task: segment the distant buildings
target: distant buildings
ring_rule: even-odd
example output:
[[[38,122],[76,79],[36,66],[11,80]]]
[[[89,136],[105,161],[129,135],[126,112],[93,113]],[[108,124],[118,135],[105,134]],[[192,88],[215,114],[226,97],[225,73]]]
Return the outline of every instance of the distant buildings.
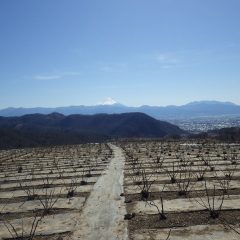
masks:
[[[181,128],[185,130],[189,131],[193,133],[207,132],[207,131],[215,129],[219,129],[229,127],[240,127],[240,117],[223,117],[225,116],[217,118],[210,117],[206,117],[190,119],[178,120],[171,120],[170,122],[177,125]]]

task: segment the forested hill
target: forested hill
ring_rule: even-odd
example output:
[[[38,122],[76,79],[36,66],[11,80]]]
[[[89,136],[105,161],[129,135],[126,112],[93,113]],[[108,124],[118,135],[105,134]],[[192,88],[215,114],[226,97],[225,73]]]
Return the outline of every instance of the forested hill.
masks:
[[[184,133],[180,128],[167,122],[157,120],[145,114],[141,113],[108,114],[84,115],[71,115],[67,116],[57,113],[53,113],[47,115],[39,114],[25,115],[21,117],[0,117],[0,147],[3,148],[22,147],[43,146],[63,144],[74,144],[88,142],[98,142],[108,140],[114,138],[159,138],[171,135],[180,135]]]

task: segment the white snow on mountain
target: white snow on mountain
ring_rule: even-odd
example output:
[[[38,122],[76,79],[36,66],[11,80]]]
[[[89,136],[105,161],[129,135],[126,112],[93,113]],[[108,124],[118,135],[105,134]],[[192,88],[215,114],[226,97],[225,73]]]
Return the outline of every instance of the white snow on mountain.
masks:
[[[117,103],[115,100],[110,97],[106,98],[103,102],[99,102],[98,105],[113,105]]]

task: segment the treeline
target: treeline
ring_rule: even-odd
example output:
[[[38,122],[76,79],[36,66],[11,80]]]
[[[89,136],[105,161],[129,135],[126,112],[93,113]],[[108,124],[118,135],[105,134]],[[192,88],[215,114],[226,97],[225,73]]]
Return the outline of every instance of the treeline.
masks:
[[[211,131],[198,134],[194,135],[191,135],[190,138],[201,139],[211,139],[228,142],[240,142],[240,127],[232,127],[228,128],[224,128],[215,130],[211,130]]]
[[[213,132],[211,133],[216,134],[216,138],[220,140],[227,141],[239,142],[240,140],[240,128],[238,127],[233,127],[229,128],[225,128],[218,130],[213,131]]]
[[[61,145],[65,145],[76,144],[96,142],[101,142],[109,140],[109,137],[103,135],[91,134],[83,134],[75,132],[64,130],[29,130],[27,131],[10,128],[0,128],[0,149],[24,148],[29,147],[39,147]]]

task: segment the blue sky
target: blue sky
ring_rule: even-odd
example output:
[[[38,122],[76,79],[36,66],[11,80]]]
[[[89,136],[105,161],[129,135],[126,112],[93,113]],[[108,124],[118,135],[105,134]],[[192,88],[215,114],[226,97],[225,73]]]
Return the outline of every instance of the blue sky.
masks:
[[[99,0],[0,0],[0,108],[10,107],[61,106],[86,104],[90,105],[95,104],[108,97],[127,105],[136,106],[144,104],[153,105],[178,105],[197,100],[211,100],[230,101],[240,104],[240,4],[240,0]]]

